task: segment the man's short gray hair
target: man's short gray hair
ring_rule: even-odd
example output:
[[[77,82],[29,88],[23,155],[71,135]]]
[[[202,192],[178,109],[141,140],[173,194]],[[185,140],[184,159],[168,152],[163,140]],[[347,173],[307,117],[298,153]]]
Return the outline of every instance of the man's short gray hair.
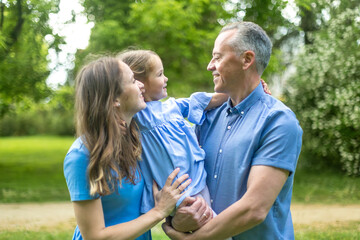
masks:
[[[229,40],[228,44],[233,48],[237,55],[239,55],[246,51],[250,50],[254,52],[255,54],[256,68],[259,75],[261,76],[267,66],[268,65],[272,49],[272,45],[271,41],[265,31],[258,25],[254,23],[250,22],[236,22],[227,25],[223,27],[220,33],[231,30],[236,29],[236,34],[233,38]]]

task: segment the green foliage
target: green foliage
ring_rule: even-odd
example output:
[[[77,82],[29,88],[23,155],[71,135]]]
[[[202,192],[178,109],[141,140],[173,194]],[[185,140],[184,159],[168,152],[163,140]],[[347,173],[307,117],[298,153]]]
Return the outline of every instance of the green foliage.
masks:
[[[301,19],[299,26],[304,34],[304,44],[312,44],[314,39],[313,38],[314,33],[318,34],[319,30],[321,30],[327,27],[329,19],[333,18],[340,14],[347,9],[353,9],[359,6],[359,0],[344,0],[340,1],[334,0],[320,0],[316,1],[310,0],[294,0],[299,10],[298,16],[299,15]]]
[[[216,22],[217,19],[226,16],[226,12],[222,9],[221,4],[224,1],[172,1],[145,1],[141,4],[132,4],[132,14],[129,21],[138,23],[138,39],[134,44],[147,48],[154,49],[161,57],[164,64],[165,72],[168,76],[170,80],[168,84],[170,86],[169,91],[170,96],[176,95],[187,95],[195,89],[203,89],[212,90],[213,86],[210,73],[206,72],[206,67],[210,58],[214,40],[215,39],[220,27]],[[147,39],[145,43],[142,39]]]
[[[348,9],[329,21],[328,26],[325,30],[315,35],[313,44],[306,47],[304,53],[299,56],[296,65],[297,71],[295,76],[290,81],[295,89],[287,94],[288,103],[296,112],[304,130],[304,146],[303,150],[307,165],[312,167],[316,166],[320,167],[329,166],[336,167],[341,166],[348,175],[360,175],[360,93],[360,13],[360,8]]]
[[[108,52],[115,53],[130,47],[149,49],[156,51],[162,58],[166,74],[169,78],[169,96],[182,96],[187,95],[195,89],[212,90],[211,74],[206,71],[206,67],[211,55],[213,44],[220,27],[216,19],[229,17],[222,7],[223,0],[210,1],[206,0],[194,1],[165,0],[131,1],[120,2],[115,0],[99,1],[92,0],[90,1],[84,0],[84,6],[89,19],[94,19],[95,23],[91,36],[89,45],[86,50],[78,52],[76,59],[77,64],[75,70],[84,63],[84,58],[91,53],[104,53]]]
[[[211,75],[206,68],[211,57],[214,41],[224,23],[241,20],[254,21],[265,29],[274,42],[274,52],[268,68],[265,72],[263,78],[270,80],[271,75],[285,69],[285,61],[279,47],[287,41],[289,32],[299,33],[295,26],[282,16],[281,12],[287,3],[280,0],[270,0],[242,1],[236,4],[226,0],[159,0],[125,1],[108,0],[104,1],[96,0],[84,0],[85,11],[89,20],[96,22],[91,34],[88,48],[77,53],[76,58],[76,66],[74,73],[83,64],[87,55],[93,53],[112,53],[120,51],[129,47],[149,49],[153,50],[159,54],[163,61],[165,73],[169,79],[168,90],[170,96],[181,97],[186,96],[195,91],[213,91],[213,83],[211,79]],[[282,28],[288,28],[287,32],[281,31]]]
[[[49,14],[57,12],[59,1],[48,1],[38,0],[20,1],[10,0],[0,4],[1,6],[0,10],[2,17],[0,20],[0,117],[13,108],[15,103],[22,102],[23,98],[35,101],[39,101],[47,96],[51,93],[46,84],[46,80],[49,74],[47,55],[49,47],[55,47],[62,42],[60,37],[52,33],[52,30],[48,24]],[[49,43],[45,42],[44,37],[49,34],[54,36],[54,43]]]
[[[64,86],[55,92],[50,99],[38,103],[34,103],[28,98],[23,98],[21,103],[17,104],[15,110],[0,119],[0,136],[11,136],[34,135],[42,134],[47,135],[51,134],[54,135],[75,135],[73,105],[74,107],[74,87]]]

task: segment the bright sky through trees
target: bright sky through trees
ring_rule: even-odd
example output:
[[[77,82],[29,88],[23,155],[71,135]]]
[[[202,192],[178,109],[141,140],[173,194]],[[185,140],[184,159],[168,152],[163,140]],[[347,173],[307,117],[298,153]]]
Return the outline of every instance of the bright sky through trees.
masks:
[[[66,45],[62,45],[62,50],[56,57],[55,51],[50,49],[48,57],[51,61],[50,65],[51,73],[47,80],[47,84],[52,88],[56,88],[58,84],[63,85],[66,81],[67,75],[66,71],[73,68],[74,56],[77,49],[84,49],[87,47],[93,23],[88,23],[86,17],[81,14],[83,8],[78,0],[60,0],[60,10],[58,14],[52,14],[50,17],[50,24],[54,29],[55,33],[65,37]],[[283,16],[298,25],[300,20],[296,15],[297,8],[293,0],[289,0],[288,5],[283,11]],[[226,4],[225,8],[232,8],[235,1],[230,0],[228,4]],[[69,23],[75,15],[75,22]],[[51,41],[50,36],[47,40],[47,41]]]
[[[47,80],[48,85],[55,89],[58,84],[64,84],[67,76],[66,70],[73,68],[74,55],[77,49],[84,49],[87,47],[90,34],[93,23],[87,23],[87,20],[85,16],[81,14],[83,8],[77,0],[60,0],[60,9],[59,13],[50,15],[50,24],[53,28],[55,33],[65,37],[66,45],[61,46],[62,50],[57,57],[54,50],[49,50],[49,58],[51,62],[49,66],[52,72]],[[71,23],[74,14],[75,18],[75,22]],[[45,40],[51,41],[50,37]]]

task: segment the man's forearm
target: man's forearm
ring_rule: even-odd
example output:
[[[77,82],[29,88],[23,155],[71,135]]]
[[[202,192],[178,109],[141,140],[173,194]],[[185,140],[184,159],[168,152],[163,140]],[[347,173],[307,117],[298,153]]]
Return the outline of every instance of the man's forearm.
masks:
[[[274,202],[285,182],[289,174],[288,171],[271,167],[263,166],[253,166],[251,169],[248,180],[247,191],[242,198],[230,206],[194,233],[189,235],[180,235],[168,228],[167,234],[175,239],[192,239],[196,240],[201,239],[224,239],[228,237],[234,236],[254,227],[264,221]]]
[[[163,224],[163,228],[166,233],[171,239],[176,240],[197,240],[220,239],[225,239],[236,235],[253,227],[262,222],[265,217],[255,211],[256,209],[252,208],[250,204],[246,205],[243,201],[239,200],[221,213],[195,232],[191,234],[186,234],[181,232],[177,232],[167,224]]]
[[[225,239],[236,235],[249,229],[250,229],[259,224],[265,219],[266,215],[260,214],[258,210],[251,208],[250,204],[246,205],[243,201],[239,200],[239,201],[230,206],[193,234],[191,235],[191,239]]]

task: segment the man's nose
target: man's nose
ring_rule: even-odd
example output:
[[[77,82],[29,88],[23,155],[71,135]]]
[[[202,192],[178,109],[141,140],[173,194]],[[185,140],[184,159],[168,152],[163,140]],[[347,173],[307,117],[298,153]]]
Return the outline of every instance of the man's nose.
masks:
[[[207,68],[208,71],[212,71],[215,70],[215,66],[213,62],[213,60],[211,60],[208,65]]]

